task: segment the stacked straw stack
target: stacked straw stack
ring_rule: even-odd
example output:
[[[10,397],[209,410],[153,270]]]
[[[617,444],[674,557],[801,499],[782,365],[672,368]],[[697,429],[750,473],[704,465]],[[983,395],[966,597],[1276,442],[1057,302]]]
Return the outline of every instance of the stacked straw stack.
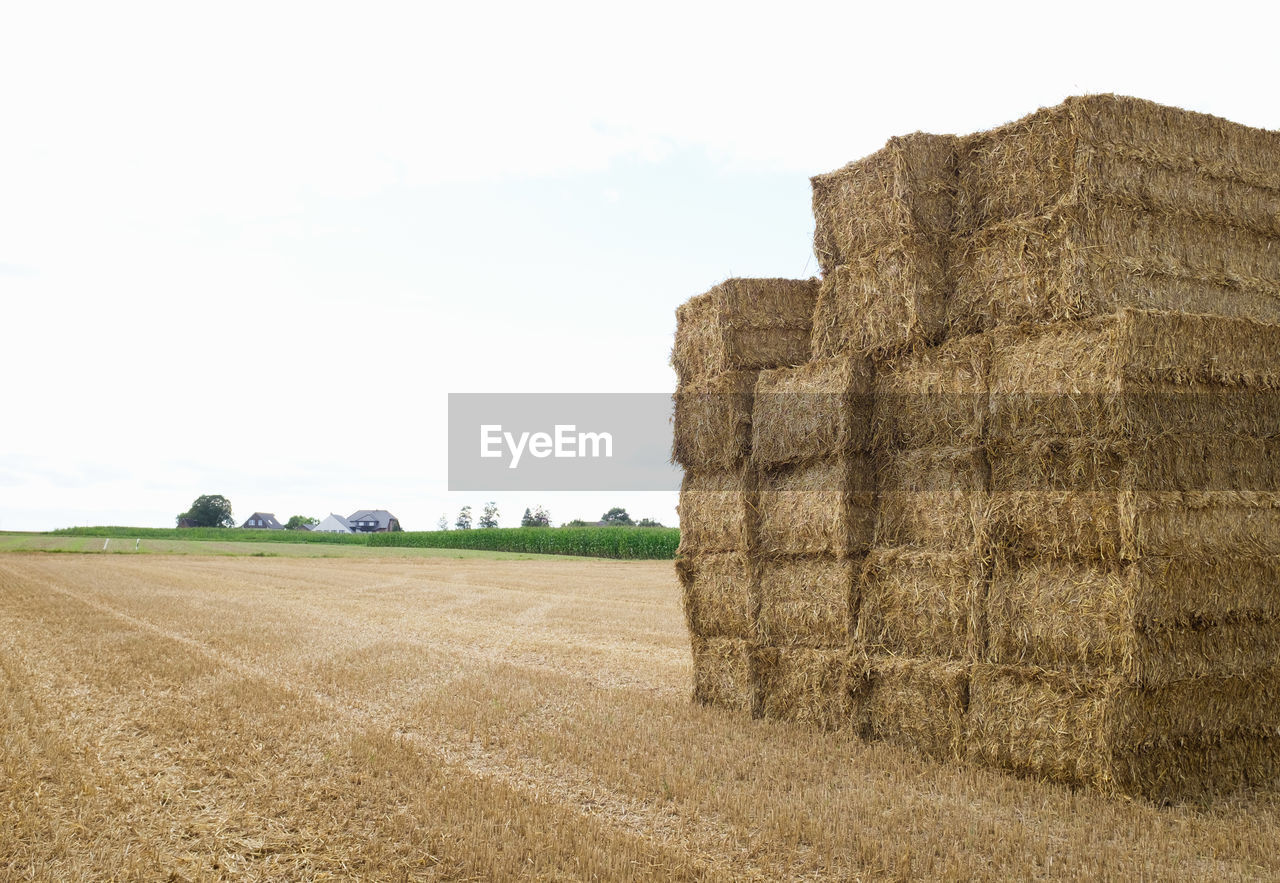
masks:
[[[1280,779],[1280,291],[1280,135],[1129,98],[1091,95],[1039,112],[1006,127],[964,138],[918,134],[891,140],[881,152],[814,180],[815,248],[824,274],[812,314],[812,343],[800,344],[801,319],[761,300],[757,308],[797,334],[784,358],[776,341],[754,359],[705,344],[708,294],[682,307],[677,342],[677,459],[685,465],[680,570],[694,643],[696,694],[701,700],[904,743],[936,757],[972,760],[1033,775],[1160,799],[1178,799]],[[720,393],[717,418],[694,417],[687,398],[703,383]],[[743,323],[721,309],[718,328]]]

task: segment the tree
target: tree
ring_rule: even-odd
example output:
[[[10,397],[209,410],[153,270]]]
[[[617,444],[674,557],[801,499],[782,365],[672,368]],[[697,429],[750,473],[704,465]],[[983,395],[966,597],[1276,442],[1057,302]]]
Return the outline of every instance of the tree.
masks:
[[[189,510],[177,516],[177,523],[192,527],[233,527],[235,523],[232,514],[232,508],[228,499],[221,495],[202,495],[195,500]]]
[[[663,527],[663,525],[655,520],[646,517],[636,522],[636,526],[641,527]]]
[[[478,522],[478,527],[483,529],[494,528],[498,527],[498,519],[499,513],[496,502],[491,501],[485,504],[482,514]]]
[[[551,524],[551,518],[549,512],[540,505],[531,510],[526,508],[521,521],[521,527],[549,527]]]
[[[437,523],[438,529],[441,531],[447,531],[449,528],[449,524],[447,514],[442,514]]]
[[[320,523],[319,519],[311,517],[299,515],[294,515],[289,518],[285,526],[287,530],[295,530],[308,529]]]
[[[471,506],[463,506],[455,522],[455,528],[459,530],[469,530],[472,526]]]
[[[581,519],[574,519],[565,523],[562,527],[585,527],[590,526],[588,523]]]
[[[611,526],[632,526],[635,524],[624,508],[618,507],[614,507],[609,510],[602,516],[601,520],[604,525]]]

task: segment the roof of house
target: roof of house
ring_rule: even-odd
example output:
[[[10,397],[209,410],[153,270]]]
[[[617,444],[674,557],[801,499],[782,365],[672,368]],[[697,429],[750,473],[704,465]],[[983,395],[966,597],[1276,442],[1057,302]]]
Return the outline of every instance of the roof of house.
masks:
[[[391,521],[396,517],[386,510],[359,510],[346,518],[348,522],[372,521],[376,522],[378,527],[383,528],[388,527]]]
[[[330,513],[330,515],[324,519],[318,524],[312,527],[311,530],[321,532],[353,532],[348,520],[342,516],[335,513]]]
[[[276,519],[273,513],[255,512],[244,523],[243,527],[261,527],[269,529],[283,529],[283,527]],[[263,523],[251,525],[250,523],[259,520]]]

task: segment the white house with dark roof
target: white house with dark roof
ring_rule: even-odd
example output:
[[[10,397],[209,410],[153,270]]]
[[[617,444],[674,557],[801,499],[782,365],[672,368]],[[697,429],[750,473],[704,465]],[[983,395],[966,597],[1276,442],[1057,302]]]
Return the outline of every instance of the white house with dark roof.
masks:
[[[254,512],[245,522],[241,527],[251,529],[260,529],[281,530],[285,528],[277,521],[273,513]]]
[[[398,520],[392,514],[385,510],[359,510],[345,519],[354,532],[384,532],[397,531],[401,529]]]
[[[347,519],[334,513],[330,513],[330,515],[316,525],[311,528],[311,532],[345,533],[349,534],[354,532]]]

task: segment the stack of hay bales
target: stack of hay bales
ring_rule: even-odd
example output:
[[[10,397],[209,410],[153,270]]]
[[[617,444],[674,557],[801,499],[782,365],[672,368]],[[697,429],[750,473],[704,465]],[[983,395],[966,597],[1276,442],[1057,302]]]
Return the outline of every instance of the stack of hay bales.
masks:
[[[724,704],[909,744],[935,757],[968,759],[1047,778],[1165,799],[1280,779],[1280,147],[1280,135],[1125,97],[1076,98],[997,130],[961,138],[919,134],[895,139],[871,157],[814,180],[815,248],[824,274],[812,317],[812,350],[747,378],[718,355],[713,380],[740,397],[733,435],[733,457],[707,457],[729,449],[725,427],[676,444],[689,473],[682,498],[682,529],[694,532],[681,567],[697,656],[712,628],[733,632],[744,700]],[[724,600],[696,592],[699,545],[714,533],[741,554],[744,593],[730,618]],[[740,489],[741,501],[686,524],[703,490]]]
[[[760,706],[756,680],[751,667],[758,625],[757,483],[751,463],[752,417],[755,384],[761,370],[805,363],[809,359],[812,318],[817,295],[816,280],[730,279],[679,307],[672,362],[680,382],[675,399],[673,458],[686,470],[680,497],[681,539],[676,561],[693,645],[695,696],[700,702],[753,712]]]

